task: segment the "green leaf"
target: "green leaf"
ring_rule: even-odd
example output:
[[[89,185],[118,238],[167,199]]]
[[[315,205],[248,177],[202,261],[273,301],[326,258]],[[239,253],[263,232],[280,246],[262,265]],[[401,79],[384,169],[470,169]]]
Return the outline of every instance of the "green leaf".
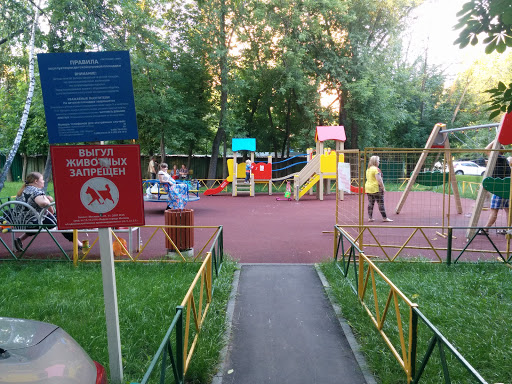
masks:
[[[488,45],[487,45],[485,49],[485,53],[488,54],[492,53],[496,48],[496,44],[493,42]]]
[[[489,36],[485,38],[482,42],[485,44],[487,44],[494,40],[494,36]]]
[[[454,30],[459,29],[465,26],[467,23],[469,19],[469,17],[465,18],[463,18],[459,19],[459,21],[453,28]]]
[[[504,83],[500,81],[498,84],[498,89],[500,92],[504,92],[507,88],[505,84]]]
[[[469,44],[470,40],[469,38],[464,37],[460,37],[456,40],[455,40],[454,44],[460,44],[459,48],[461,49],[466,47]]]
[[[501,16],[503,23],[510,25],[512,25],[512,11],[509,10],[509,12],[506,12],[501,15]]]
[[[502,41],[501,40],[498,44],[496,49],[498,53],[503,53],[506,49],[506,44]]]
[[[456,13],[457,18],[458,17],[463,15],[467,12],[473,10],[474,6],[473,2],[471,1],[464,4],[463,5],[461,10]]]
[[[500,114],[500,111],[498,110],[493,112],[489,115],[489,119],[491,120],[496,117]]]

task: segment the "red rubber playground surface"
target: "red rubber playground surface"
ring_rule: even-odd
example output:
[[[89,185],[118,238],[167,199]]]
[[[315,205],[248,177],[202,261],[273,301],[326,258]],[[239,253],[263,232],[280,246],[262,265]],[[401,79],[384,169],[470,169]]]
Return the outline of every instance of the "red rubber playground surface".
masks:
[[[186,208],[194,210],[194,226],[223,226],[224,236],[224,252],[243,263],[314,263],[332,258],[334,246],[333,237],[336,203],[334,194],[326,195],[323,202],[308,194],[299,201],[276,201],[282,194],[271,196],[260,194],[254,197],[244,196],[233,197],[227,194],[201,197],[199,201],[189,203]],[[435,201],[429,205],[416,202],[438,197],[429,192],[417,192],[405,205],[399,215],[393,213],[401,192],[386,192],[386,208],[393,223],[383,223],[376,206],[374,215],[376,227],[371,231],[381,242],[385,240],[401,246],[411,234],[412,229],[395,227],[417,225],[440,225],[441,218],[432,214],[432,204],[439,206],[441,202]],[[25,259],[47,257],[60,254],[57,246],[47,234],[41,234],[27,252]],[[339,224],[357,224],[358,210],[358,195],[346,195],[344,200],[339,203]],[[426,237],[416,233],[407,244],[419,247],[428,247],[430,242],[435,248],[446,248],[447,240],[437,235],[435,230],[425,230]],[[141,259],[161,258],[166,252],[164,233],[157,232],[143,251]],[[477,236],[470,247],[483,252],[465,254],[464,260],[487,259],[496,261],[496,256],[484,251],[494,248],[485,236]],[[145,202],[146,225],[165,225],[164,215],[165,203]],[[463,214],[451,214],[450,226],[467,226],[468,214],[474,201],[466,201]],[[213,229],[195,229],[194,250],[199,251],[213,234]],[[489,235],[500,251],[506,250],[506,239],[492,230]],[[463,248],[466,244],[464,230],[454,231],[453,247]],[[418,256],[433,257],[431,251],[408,249],[402,255],[414,257]],[[54,235],[67,252],[71,254],[72,245],[59,234]],[[153,234],[155,228],[143,228],[141,238],[145,243]],[[380,249],[364,248],[367,254],[384,257]],[[10,257],[5,249],[0,246],[0,257],[4,259]],[[99,247],[95,246],[90,253],[91,258],[98,257]],[[485,223],[489,211],[483,211],[479,223]],[[10,244],[9,234],[1,234],[3,240]],[[444,261],[447,251],[439,251],[440,256]],[[365,236],[365,242],[373,239],[369,232]],[[356,229],[347,229],[353,236],[357,236]],[[97,235],[88,235],[91,244]],[[392,256],[397,249],[388,251]],[[80,234],[79,238],[83,241],[84,235]],[[500,219],[505,215],[500,213]]]
[[[252,197],[243,195],[236,197],[226,194],[203,196],[196,202],[189,203],[186,208],[194,210],[194,226],[223,226],[224,236],[224,251],[232,257],[244,263],[311,263],[332,257],[333,249],[333,234],[323,234],[322,231],[332,231],[335,221],[335,195],[330,195],[323,201],[319,201],[309,196],[300,201],[277,201],[276,197],[282,198],[282,194],[270,196],[263,194]],[[146,203],[145,210],[147,224],[164,224],[162,209],[165,205]],[[194,249],[201,247],[207,240],[207,231],[196,230]]]

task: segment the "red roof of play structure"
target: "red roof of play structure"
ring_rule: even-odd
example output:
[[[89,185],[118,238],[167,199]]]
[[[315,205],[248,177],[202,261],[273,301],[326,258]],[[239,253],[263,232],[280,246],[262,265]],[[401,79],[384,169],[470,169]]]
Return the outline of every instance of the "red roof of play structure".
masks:
[[[328,140],[346,141],[346,137],[345,133],[344,126],[316,126],[315,142],[322,142]]]

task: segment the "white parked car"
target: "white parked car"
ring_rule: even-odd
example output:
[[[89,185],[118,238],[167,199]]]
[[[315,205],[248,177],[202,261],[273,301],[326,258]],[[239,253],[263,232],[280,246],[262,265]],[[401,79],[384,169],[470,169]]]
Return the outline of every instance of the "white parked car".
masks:
[[[52,324],[36,321],[23,319],[0,317],[0,383],[62,384],[107,384],[107,376],[104,367],[91,359],[76,341],[60,327]]]
[[[485,167],[480,166],[474,162],[470,161],[458,161],[460,162],[455,162],[453,163],[454,169],[456,175],[483,175],[486,169]]]

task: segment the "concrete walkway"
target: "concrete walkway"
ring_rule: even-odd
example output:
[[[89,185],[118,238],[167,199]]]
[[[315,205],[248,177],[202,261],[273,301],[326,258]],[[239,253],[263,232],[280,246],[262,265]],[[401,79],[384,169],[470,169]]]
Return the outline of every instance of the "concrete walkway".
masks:
[[[339,321],[327,297],[320,279],[313,265],[281,264],[242,264],[237,286],[235,304],[231,304],[232,320],[230,340],[226,352],[221,372],[215,377],[213,384],[253,384],[348,383],[353,384],[374,383],[373,378],[369,374],[364,374],[358,362],[363,362],[362,357],[354,353],[350,345],[354,343],[352,334],[347,335]]]

